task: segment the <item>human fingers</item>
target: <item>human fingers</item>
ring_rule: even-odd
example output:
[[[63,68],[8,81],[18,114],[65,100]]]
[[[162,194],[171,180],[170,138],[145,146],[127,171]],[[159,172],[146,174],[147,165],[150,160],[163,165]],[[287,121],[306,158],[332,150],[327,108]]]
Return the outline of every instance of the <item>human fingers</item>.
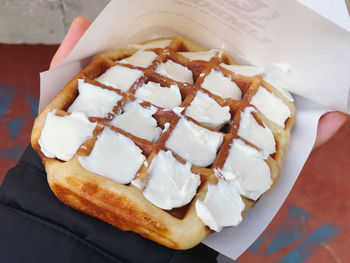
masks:
[[[91,24],[91,23],[87,18],[83,17],[79,17],[75,18],[70,27],[64,39],[53,57],[50,64],[50,69],[55,67],[60,64],[63,60],[71,51],[82,36]]]
[[[314,145],[314,149],[315,149],[323,144],[331,138],[341,127],[346,121],[350,119],[350,117],[349,116],[345,114],[340,112],[334,111],[335,112],[331,112],[327,113],[320,118],[318,125],[317,135],[316,140]]]

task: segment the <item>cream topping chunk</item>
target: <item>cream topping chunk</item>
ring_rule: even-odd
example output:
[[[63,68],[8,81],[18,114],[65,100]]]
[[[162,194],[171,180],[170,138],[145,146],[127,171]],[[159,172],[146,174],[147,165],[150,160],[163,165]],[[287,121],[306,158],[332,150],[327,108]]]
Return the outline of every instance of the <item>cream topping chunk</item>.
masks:
[[[95,80],[100,82],[105,85],[110,86],[116,89],[119,89],[125,92],[126,91],[131,87],[133,83],[143,75],[143,72],[139,70],[126,67],[118,65],[117,65],[110,68],[104,73],[97,78]]]
[[[244,65],[227,65],[229,64],[220,63],[220,66],[232,72],[243,76],[250,77],[263,74],[263,70],[260,68],[254,66]]]
[[[141,190],[145,187],[145,183],[142,179],[138,178],[136,178],[132,180],[131,183],[131,184]]]
[[[271,93],[261,86],[260,86],[258,90],[251,100],[250,104],[254,105],[258,110],[266,116],[266,118],[279,125],[283,128],[285,125],[285,121],[290,117],[291,113],[289,107],[280,99]]]
[[[198,216],[203,222],[206,225],[211,229],[217,232],[221,231],[223,227],[233,226],[237,226],[242,220],[242,212],[245,207],[245,205],[240,195],[240,187],[238,181],[225,181],[220,178],[216,185],[209,184],[207,193],[203,201],[197,200],[195,204],[196,211]]]
[[[224,76],[222,72],[212,69],[208,75],[205,78],[201,86],[215,95],[219,96],[223,98],[229,98],[237,100],[240,100],[242,96],[242,92],[241,91],[235,82],[229,77]]]
[[[275,146],[275,142],[274,137],[270,129],[264,124],[265,127],[259,125],[252,114],[252,113],[257,111],[252,107],[246,107],[241,114],[241,118],[239,127],[238,132],[238,136],[239,136],[263,150],[266,158],[267,158],[269,154],[273,154],[276,151]]]
[[[89,171],[111,179],[121,184],[128,184],[135,177],[138,170],[146,158],[142,153],[141,149],[137,147],[131,139],[121,134],[116,132],[106,126],[99,136],[91,152],[88,156],[79,156],[79,161],[84,168]]]
[[[146,49],[161,48],[165,48],[169,46],[171,44],[172,40],[173,39],[161,39],[163,40],[158,40],[150,42],[143,44],[131,44],[130,43],[129,48],[142,49]]]
[[[205,93],[201,91],[197,91],[196,95],[194,99],[191,103],[189,107],[186,109],[185,114],[186,115],[201,123],[206,126],[217,129],[219,129],[230,120],[231,116],[229,110],[229,106],[222,107],[212,98]]]
[[[169,210],[177,207],[181,207],[189,203],[195,195],[198,187],[200,184],[200,176],[191,172],[191,167],[190,163],[183,164],[174,157],[170,151],[160,151],[153,159],[148,172],[150,176],[149,180],[143,192],[144,197],[157,206],[163,209]]]
[[[209,61],[214,57],[216,56],[217,52],[217,50],[212,49],[208,51],[186,52],[178,52],[178,54],[180,54],[190,60],[198,60]]]
[[[38,142],[44,155],[50,158],[56,158],[64,161],[68,161],[73,158],[81,144],[91,137],[96,124],[90,122],[84,114],[80,112],[74,112],[70,115],[62,116],[56,116],[55,111],[47,113],[47,117]]]
[[[178,122],[166,142],[165,147],[173,151],[181,157],[195,165],[204,167],[209,165],[213,162],[216,157],[217,150],[221,145],[223,141],[223,134],[209,130],[198,125],[182,117]]]
[[[172,85],[169,87],[163,87],[158,83],[153,82],[149,81],[148,83],[144,84],[136,90],[135,97],[141,100],[149,102],[157,106],[169,109],[173,109],[181,104],[181,96],[179,88],[177,85]]]
[[[186,82],[192,84],[193,84],[193,75],[191,71],[186,67],[172,61],[173,60],[168,60],[164,63],[162,63],[157,67],[155,72],[165,76],[171,79],[181,82]]]
[[[157,111],[155,107],[150,107],[146,108],[142,107],[139,103],[135,101],[136,102],[130,102],[125,105],[124,111],[122,114],[115,116],[111,123],[112,125],[125,131],[133,135],[146,140],[154,142],[157,141],[161,133],[161,128],[157,127],[157,121],[151,116]]]
[[[115,105],[123,98],[119,94],[113,91],[99,87],[95,85],[86,82],[82,79],[78,79],[78,88],[79,94],[77,98],[67,110],[69,112],[83,112],[86,116],[91,117],[91,116],[96,117],[106,117],[108,113],[112,111]]]
[[[265,81],[281,92],[282,94],[288,101],[293,102],[294,100],[292,96],[288,91],[286,85],[282,83],[283,82],[277,80],[271,76],[265,76],[264,79]]]
[[[150,66],[155,59],[157,58],[157,54],[155,52],[151,51],[146,51],[140,50],[132,55],[132,56],[126,58],[119,61],[117,62],[122,63],[124,63],[129,64],[135,66],[142,67],[146,68]]]
[[[242,196],[243,195],[253,200],[257,200],[260,196],[270,188],[272,184],[270,168],[264,159],[264,155],[258,151],[254,148],[246,144],[240,139],[235,139],[232,144],[229,153],[222,169],[222,174],[226,180],[233,180],[237,179],[240,183],[243,190]]]
[[[182,113],[185,108],[183,107],[176,107],[171,110],[176,114],[181,117],[182,115]]]

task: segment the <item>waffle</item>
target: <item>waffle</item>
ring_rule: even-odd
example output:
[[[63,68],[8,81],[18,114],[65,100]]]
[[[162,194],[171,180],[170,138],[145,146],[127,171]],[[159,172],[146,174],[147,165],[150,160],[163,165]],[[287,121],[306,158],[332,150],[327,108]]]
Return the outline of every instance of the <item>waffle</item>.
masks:
[[[150,40],[124,49],[114,50],[98,56],[68,83],[37,117],[34,124],[31,140],[32,146],[41,157],[47,172],[48,183],[59,200],[72,207],[111,224],[122,230],[135,232],[145,237],[168,247],[178,249],[187,249],[196,245],[214,230],[220,231],[198,216],[197,212],[208,203],[205,199],[210,187],[226,182],[235,182],[239,200],[239,216],[244,216],[247,210],[255,204],[262,193],[271,189],[278,182],[284,154],[288,147],[295,111],[293,103],[284,92],[267,83],[259,72],[245,74],[227,66],[236,64],[232,57],[218,50],[208,51],[180,36]],[[147,191],[150,181],[152,164],[160,155],[174,163],[178,162],[186,173],[192,173],[195,192],[191,195],[186,194],[185,203],[168,204],[166,196],[158,198]],[[239,171],[244,172],[252,157],[256,162],[257,167],[267,168],[270,174],[268,186],[257,193],[249,189],[249,180],[261,180],[249,177],[245,187],[229,170],[235,165],[235,153],[231,148],[238,152],[241,146],[249,151],[247,159],[237,156]],[[50,117],[56,120],[71,116],[87,124],[89,137],[76,132],[79,126],[66,130],[57,124],[55,129],[44,131],[45,124]],[[264,108],[257,92],[263,97],[268,93],[289,112],[288,118],[276,119],[274,109]],[[52,155],[43,149],[44,133],[51,133],[58,137],[51,142],[71,153],[63,155]],[[84,99],[78,86],[83,85],[105,91],[104,99],[88,102],[96,96],[91,88]],[[168,87],[160,97],[151,97],[145,88],[149,82],[155,87]],[[141,108],[155,121],[144,124],[142,118],[137,119],[132,113]],[[64,147],[64,142],[59,140],[60,135],[69,133],[69,139],[76,147]],[[209,101],[216,110],[210,118],[205,117],[206,111],[202,109]],[[119,65],[122,71],[106,78],[106,71]],[[142,51],[153,51],[139,61],[133,59]],[[132,142],[133,154],[123,150],[124,141],[127,146]],[[274,149],[270,151],[268,141],[264,134],[274,141]],[[118,143],[109,143],[107,139],[119,135]],[[113,149],[123,152],[111,160]],[[201,134],[195,140],[185,132]],[[130,174],[130,178],[119,178],[117,173]],[[264,135],[256,136],[249,128],[256,129]],[[109,153],[101,156],[101,149],[112,149]],[[102,160],[107,166],[95,164]],[[183,74],[175,74],[180,67]],[[171,91],[170,87],[175,87],[178,93]],[[111,80],[120,81],[117,86]],[[153,131],[151,135],[147,134],[148,129]],[[208,140],[203,145],[200,140]],[[230,166],[228,158],[233,158]],[[115,167],[109,164],[115,161]]]

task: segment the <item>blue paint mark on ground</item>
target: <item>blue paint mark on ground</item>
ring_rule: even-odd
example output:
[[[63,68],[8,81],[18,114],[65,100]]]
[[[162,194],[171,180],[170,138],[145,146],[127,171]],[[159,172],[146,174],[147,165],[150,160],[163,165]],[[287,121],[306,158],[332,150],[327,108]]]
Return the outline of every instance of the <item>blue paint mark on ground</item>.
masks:
[[[22,146],[17,146],[10,149],[0,149],[0,157],[1,157],[15,161],[17,161],[19,158],[22,152],[24,147]]]
[[[311,234],[301,243],[293,250],[280,260],[279,262],[284,263],[294,263],[296,262],[301,263],[306,261],[317,249],[320,244],[331,240],[338,236],[340,231],[338,227],[330,223],[325,223]]]
[[[303,237],[305,233],[304,225],[306,220],[310,219],[311,215],[309,211],[293,206],[288,206],[288,212],[286,218],[281,225],[276,234],[273,238],[264,254],[269,255],[279,250],[284,248],[297,241]]]
[[[299,229],[289,229],[285,227],[281,229],[280,229],[271,242],[265,252],[265,255],[269,255],[279,250],[284,248],[302,238],[303,234],[301,230]]]
[[[28,94],[26,94],[22,96],[24,97],[24,98],[28,103],[31,107],[32,113],[32,117],[35,118],[38,114],[38,105],[39,107],[38,99],[33,96],[34,95]]]
[[[18,136],[25,122],[25,115],[23,115],[15,119],[14,119],[8,122],[8,127],[10,131],[10,138],[12,139],[16,139]]]
[[[265,240],[267,235],[265,234],[264,236],[264,234],[260,236],[248,249],[250,252],[254,253],[258,253],[259,247],[264,241]]]
[[[312,215],[311,212],[308,211],[294,206],[290,206],[289,204],[288,209],[288,216],[291,216],[299,218],[304,218],[306,220],[310,219],[311,215]]]
[[[0,83],[0,120],[1,120],[7,111],[11,104],[13,100],[16,90],[14,87],[10,87]]]

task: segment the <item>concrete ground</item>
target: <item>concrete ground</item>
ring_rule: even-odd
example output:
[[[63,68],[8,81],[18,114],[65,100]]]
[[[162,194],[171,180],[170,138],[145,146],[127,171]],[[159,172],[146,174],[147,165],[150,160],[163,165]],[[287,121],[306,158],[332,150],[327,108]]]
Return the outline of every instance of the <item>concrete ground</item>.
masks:
[[[78,16],[84,16],[92,20],[96,17],[107,4],[110,0],[0,0],[0,43],[23,43],[34,44],[38,43],[49,44],[56,44],[61,42],[74,18]]]

